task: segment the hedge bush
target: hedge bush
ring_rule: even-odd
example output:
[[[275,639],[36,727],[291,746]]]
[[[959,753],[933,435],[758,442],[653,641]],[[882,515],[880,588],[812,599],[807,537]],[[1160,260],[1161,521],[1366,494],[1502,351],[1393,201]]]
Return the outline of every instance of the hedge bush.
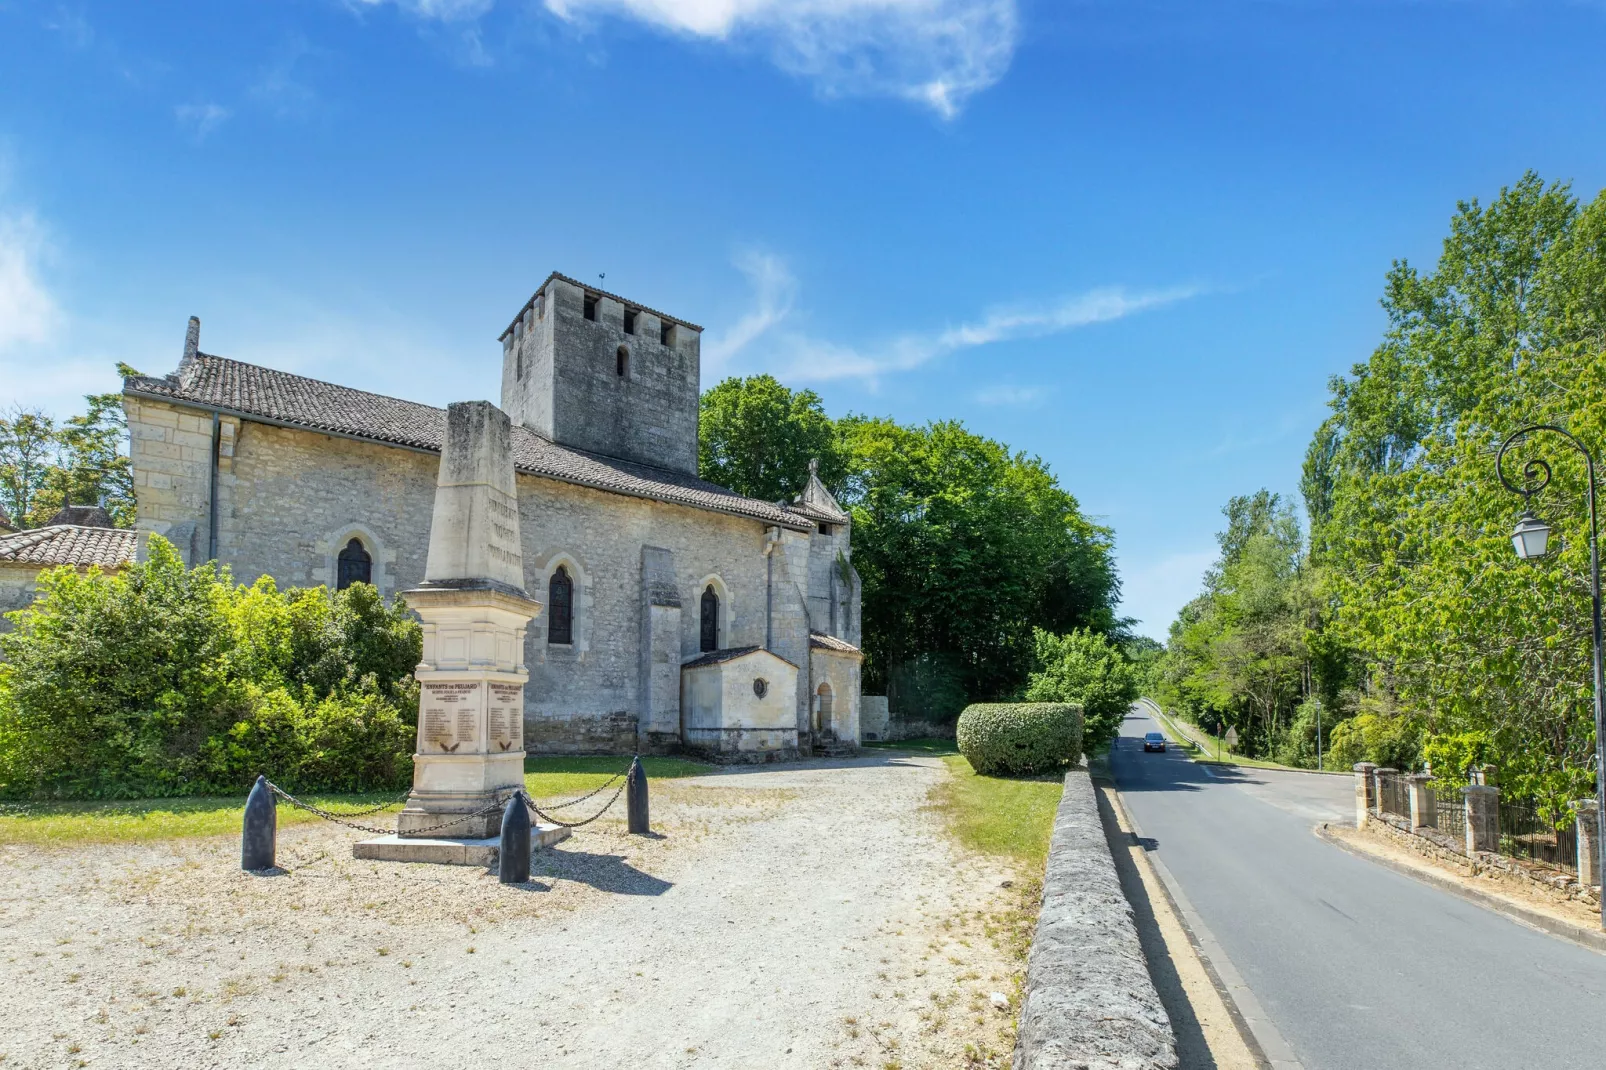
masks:
[[[338,593],[320,587],[279,591],[270,577],[244,587],[210,564],[188,570],[170,543],[153,536],[147,560],[114,575],[61,568],[40,573],[36,603],[8,615],[15,629],[0,635],[0,797],[126,798],[242,792],[260,772],[291,790],[399,790],[409,780],[418,691],[410,673],[421,657],[421,628],[399,599],[387,607],[374,587],[360,583]]]
[[[1079,761],[1082,752],[1083,720],[1081,709],[1069,703],[998,703],[969,705],[960,715],[956,731],[958,748],[977,773],[984,775],[1030,775],[1057,770]]]

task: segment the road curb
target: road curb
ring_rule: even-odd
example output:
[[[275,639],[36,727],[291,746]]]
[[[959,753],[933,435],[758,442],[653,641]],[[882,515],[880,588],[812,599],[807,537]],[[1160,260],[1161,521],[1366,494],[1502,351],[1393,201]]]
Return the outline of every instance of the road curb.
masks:
[[[1156,874],[1170,909],[1188,938],[1207,975],[1220,996],[1241,1037],[1259,1064],[1266,1070],[1303,1070],[1302,1065],[1190,902],[1162,860],[1150,852],[1144,852],[1143,859]],[[1108,797],[1134,835],[1141,839],[1145,836],[1124,801],[1121,790],[1110,780],[1105,783]]]
[[[1378,853],[1374,853],[1345,839],[1332,834],[1327,823],[1315,827],[1313,831],[1317,837],[1355,856],[1385,867],[1490,910],[1509,919],[1606,955],[1606,932],[1585,928],[1520,906],[1472,888],[1468,888],[1450,877],[1413,867]]]

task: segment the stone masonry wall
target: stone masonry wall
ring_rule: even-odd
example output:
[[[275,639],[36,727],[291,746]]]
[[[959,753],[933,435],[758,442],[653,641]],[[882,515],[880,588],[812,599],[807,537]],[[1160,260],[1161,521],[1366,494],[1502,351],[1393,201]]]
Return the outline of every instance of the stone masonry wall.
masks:
[[[564,445],[693,474],[697,472],[700,366],[698,332],[676,325],[668,345],[663,343],[660,317],[640,309],[630,332],[625,329],[626,306],[608,297],[599,297],[594,321],[584,318],[585,290],[554,278],[504,341],[503,407],[513,419]],[[624,374],[619,375],[619,350],[626,351]]]
[[[526,738],[531,751],[629,751],[635,747],[638,709],[641,549],[646,544],[670,549],[682,601],[679,644],[683,660],[698,652],[700,593],[712,579],[725,594],[722,646],[763,645],[765,634],[765,527],[757,521],[597,491],[522,474],[518,478],[527,590],[537,601],[547,602],[547,581],[561,563],[575,586],[574,644],[548,646],[544,616],[531,621],[527,645]],[[374,559],[375,584],[387,596],[416,585],[423,577],[439,456],[248,421],[230,436],[220,466],[219,555],[241,583],[269,573],[283,586],[333,583],[336,554],[349,538],[358,537]],[[129,398],[137,471],[140,526],[161,532],[180,518],[206,517],[209,449],[176,436],[210,432],[210,414]],[[806,618],[789,569],[777,569],[777,653],[799,665],[807,664]],[[807,535],[787,533],[796,572],[806,576]],[[149,445],[176,445],[182,452],[149,449]],[[162,462],[140,472],[141,457]]]

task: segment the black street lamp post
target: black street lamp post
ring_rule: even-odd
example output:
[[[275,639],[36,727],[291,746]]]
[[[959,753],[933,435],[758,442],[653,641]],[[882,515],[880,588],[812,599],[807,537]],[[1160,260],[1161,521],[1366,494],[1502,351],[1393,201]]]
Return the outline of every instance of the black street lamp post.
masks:
[[[1586,461],[1592,607],[1593,668],[1593,706],[1596,747],[1596,774],[1597,828],[1606,823],[1606,713],[1603,709],[1603,694],[1606,690],[1606,678],[1603,673],[1601,583],[1598,545],[1595,461],[1588,449],[1572,434],[1560,426],[1541,424],[1522,428],[1508,437],[1500,448],[1496,462],[1497,476],[1506,488],[1524,497],[1525,508],[1512,535],[1513,546],[1518,556],[1525,560],[1543,557],[1548,551],[1550,528],[1528,508],[1532,496],[1545,488],[1552,479],[1552,468],[1543,458],[1533,457],[1523,462],[1520,487],[1507,477],[1503,465],[1507,452],[1533,432],[1550,432],[1559,435],[1583,456]],[[1602,892],[1601,909],[1602,927],[1606,929],[1606,853],[1597,847],[1595,856]],[[1599,841],[1606,841],[1606,836],[1598,832]]]

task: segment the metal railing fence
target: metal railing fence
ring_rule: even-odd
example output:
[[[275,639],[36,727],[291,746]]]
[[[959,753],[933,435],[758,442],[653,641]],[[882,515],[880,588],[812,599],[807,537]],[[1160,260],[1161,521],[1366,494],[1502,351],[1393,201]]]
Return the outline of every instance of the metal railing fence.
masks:
[[[1404,778],[1398,774],[1387,774],[1379,776],[1379,804],[1382,811],[1404,818],[1409,818],[1408,790]]]
[[[1576,825],[1570,821],[1558,829],[1556,822],[1529,802],[1501,798],[1498,808],[1500,837],[1498,853],[1576,875]]]
[[[1465,800],[1460,788],[1435,788],[1435,826],[1442,833],[1455,839],[1457,843],[1464,844],[1466,823],[1465,818]]]

